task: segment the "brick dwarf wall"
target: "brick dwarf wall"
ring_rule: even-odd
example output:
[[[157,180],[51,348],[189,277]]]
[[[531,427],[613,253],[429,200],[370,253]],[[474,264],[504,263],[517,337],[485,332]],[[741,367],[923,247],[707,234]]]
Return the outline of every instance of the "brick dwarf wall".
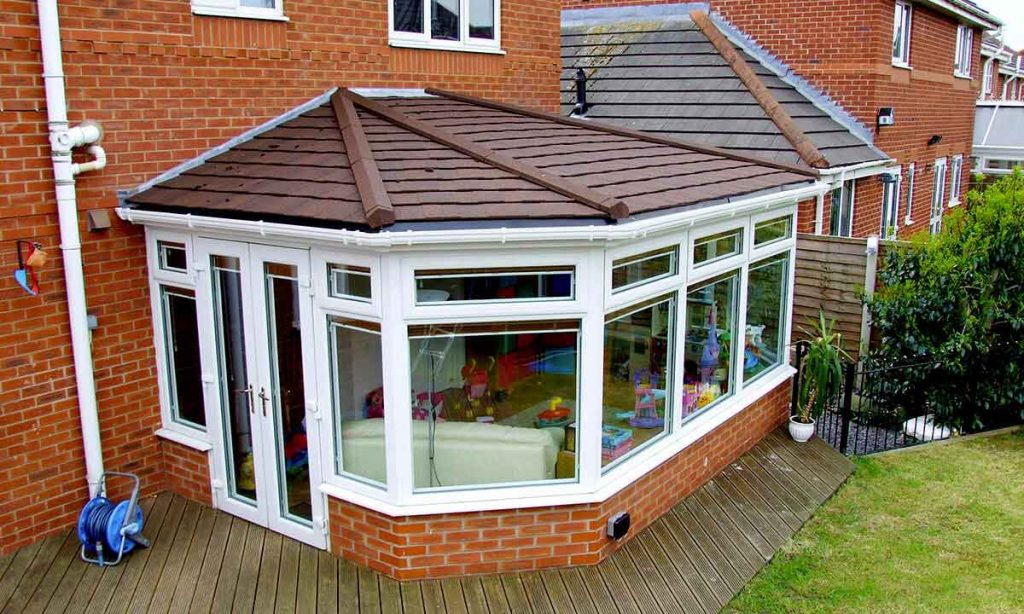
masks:
[[[210,452],[202,452],[175,442],[162,439],[161,444],[166,489],[186,498],[196,501],[205,505],[213,505],[211,486]]]
[[[603,503],[426,516],[391,517],[332,497],[328,500],[331,549],[335,554],[400,580],[435,578],[597,564],[752,447],[767,434],[788,419],[791,385],[787,380],[751,406]],[[608,518],[619,511],[629,511],[633,523],[628,538],[616,543],[604,535]]]
[[[98,317],[99,327],[92,335],[106,468],[140,473],[147,493],[169,488],[192,490],[194,485],[170,474],[183,469],[181,451],[173,444],[161,444],[152,434],[160,425],[142,229],[113,220],[113,230],[87,234],[84,211],[116,207],[116,189],[132,187],[335,86],[417,87],[436,86],[550,110],[558,109],[559,7],[557,0],[504,0],[502,7],[502,55],[397,49],[387,46],[387,1],[287,0],[288,23],[192,16],[188,0],[123,1],[61,0],[59,5],[70,121],[97,120],[104,126],[108,168],[79,177],[78,190],[89,311]],[[87,497],[48,144],[35,1],[0,0],[0,147],[5,155],[0,171],[0,283],[0,495],[0,555],[68,526]],[[15,240],[38,240],[50,250],[50,262],[39,271],[42,294],[32,298],[17,287],[9,273],[17,266]]]

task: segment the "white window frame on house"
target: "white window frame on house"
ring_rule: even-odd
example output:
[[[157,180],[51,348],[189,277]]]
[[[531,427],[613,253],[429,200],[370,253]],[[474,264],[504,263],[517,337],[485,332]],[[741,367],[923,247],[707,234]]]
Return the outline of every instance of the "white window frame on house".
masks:
[[[963,24],[959,24],[956,37],[956,48],[954,62],[954,76],[967,79],[972,78],[971,74],[973,61],[973,48],[974,32],[973,28]]]
[[[910,2],[903,0],[897,0],[895,4],[892,40],[892,64],[897,67],[910,68],[911,33],[913,8]],[[897,52],[897,44],[903,45]]]
[[[244,6],[241,0],[191,0],[191,9],[193,14],[222,17],[231,17],[277,21],[289,21],[284,12],[284,0],[271,0],[273,7],[258,7]]]
[[[423,0],[422,31],[418,32],[399,31],[395,27],[395,0],[386,0],[388,8],[388,22],[389,44],[394,47],[399,47],[497,54],[505,54],[501,47],[501,0],[493,0],[494,35],[493,39],[471,37],[469,16],[472,0],[459,0],[459,20],[460,36],[459,41],[435,39],[431,36],[430,28],[431,0]]]
[[[938,234],[941,229],[945,205],[943,201],[945,194],[945,181],[947,173],[947,158],[940,158],[935,161],[933,169],[933,189],[929,222],[929,229],[932,235]]]
[[[912,211],[913,213],[913,203],[916,178],[916,163],[910,163],[908,167],[907,176],[907,183],[905,215],[904,225],[909,226],[913,224]]]
[[[958,154],[952,157],[951,171],[950,174],[951,179],[950,184],[950,193],[948,205],[951,208],[959,205],[961,200],[962,180],[963,158],[963,154]]]
[[[850,237],[853,233],[854,218],[856,197],[856,179],[847,179],[840,182],[830,193],[830,202],[829,235],[841,237]],[[833,197],[837,191],[840,195],[840,202],[838,210],[841,214],[843,208],[849,205],[849,227],[844,229],[841,222],[836,222],[836,216],[832,215],[832,212],[837,210]],[[849,199],[845,198],[849,190]],[[841,219],[842,215],[838,217]]]
[[[902,182],[902,168],[897,169],[883,173],[878,177],[891,177],[893,181],[883,182],[882,212],[880,237],[884,240],[891,240],[896,239],[900,224],[899,211]]]
[[[994,69],[995,61],[993,60],[984,63],[982,92],[984,97],[992,94]]]

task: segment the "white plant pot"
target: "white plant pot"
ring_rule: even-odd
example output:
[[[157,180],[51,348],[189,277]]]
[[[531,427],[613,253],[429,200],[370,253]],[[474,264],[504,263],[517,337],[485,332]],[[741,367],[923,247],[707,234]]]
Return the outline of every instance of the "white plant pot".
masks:
[[[810,423],[803,423],[796,420],[795,417],[791,417],[789,423],[789,432],[794,441],[801,443],[807,442],[814,434],[815,430],[815,423],[813,419]]]

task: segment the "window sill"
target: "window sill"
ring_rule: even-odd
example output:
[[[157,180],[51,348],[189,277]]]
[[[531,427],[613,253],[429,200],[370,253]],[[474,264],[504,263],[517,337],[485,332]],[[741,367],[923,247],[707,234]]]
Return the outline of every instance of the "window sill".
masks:
[[[290,22],[289,18],[281,14],[265,13],[257,13],[245,12],[228,9],[221,9],[209,7],[192,7],[192,12],[194,15],[218,17],[239,18],[257,20],[283,22]]]
[[[895,68],[911,71],[913,70],[913,67],[908,63],[901,62],[896,60],[892,60],[892,66]]]
[[[973,80],[972,76],[968,74],[958,73],[960,72],[954,72],[954,77],[958,79],[969,80]]]
[[[213,446],[207,441],[198,437],[175,430],[167,428],[160,428],[154,433],[157,437],[168,440],[201,452],[207,452],[211,450]]]
[[[956,200],[951,200],[948,204],[948,208],[953,208],[959,205],[961,201],[958,199],[954,199]]]
[[[506,51],[497,47],[470,45],[458,43],[449,44],[433,41],[425,41],[399,40],[393,39],[389,41],[389,46],[397,48],[402,48],[441,51],[459,52],[496,55],[507,55]]]

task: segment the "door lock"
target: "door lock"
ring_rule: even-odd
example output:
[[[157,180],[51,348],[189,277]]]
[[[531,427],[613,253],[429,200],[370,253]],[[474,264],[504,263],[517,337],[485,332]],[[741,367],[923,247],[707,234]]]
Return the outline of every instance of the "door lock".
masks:
[[[268,415],[267,410],[268,403],[270,399],[269,395],[267,393],[265,388],[261,387],[260,391],[257,396],[261,399],[263,416],[265,417]]]
[[[237,392],[241,394],[245,394],[247,399],[249,409],[251,413],[255,413],[255,408],[252,393],[253,395],[254,390],[251,384],[246,388],[237,390]]]

